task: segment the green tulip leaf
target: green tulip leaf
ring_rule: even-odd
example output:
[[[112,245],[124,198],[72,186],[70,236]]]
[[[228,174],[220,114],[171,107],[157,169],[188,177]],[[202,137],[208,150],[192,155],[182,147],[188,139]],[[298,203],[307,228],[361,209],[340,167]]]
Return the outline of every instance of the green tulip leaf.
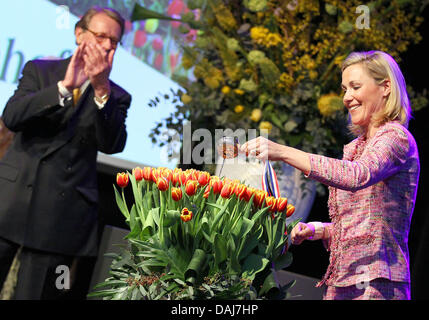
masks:
[[[170,227],[172,226],[179,221],[180,221],[180,212],[177,210],[168,210],[165,214],[163,223],[163,227]]]
[[[142,229],[142,234],[143,238],[147,238],[151,236],[152,236],[156,229],[156,224],[153,218],[153,215],[149,213],[146,219],[143,224]]]
[[[133,229],[134,229],[136,224],[137,224],[137,213],[136,206],[137,205],[133,204],[130,213],[130,228]]]
[[[218,206],[217,204],[207,203],[207,205],[219,208],[220,210],[220,211],[216,213],[214,220],[212,221],[211,228],[212,233],[216,228],[220,227],[218,225],[219,221],[223,216],[225,213],[232,198],[229,198],[223,206]]]
[[[151,216],[151,217],[156,224],[158,226],[159,226],[160,220],[160,208],[158,207],[156,208],[154,208],[149,211],[147,219],[149,219],[149,216]]]
[[[237,237],[234,234],[230,233],[230,236],[227,241],[227,251],[230,258],[229,261],[230,262],[229,269],[229,273],[232,274],[240,274],[242,269],[238,259],[237,247],[239,239],[238,241]]]
[[[249,201],[246,205],[243,211],[243,215],[245,218],[249,218],[249,217],[252,207],[254,195],[252,195],[252,196],[249,200]]]
[[[130,216],[127,206],[123,199],[119,193],[115,185],[113,185],[115,194],[115,198],[117,205],[121,212],[125,217],[127,222],[129,222]]]
[[[218,209],[221,210],[224,208],[224,204],[223,206],[219,204],[215,203],[208,202],[208,203],[206,204],[210,206]]]
[[[154,202],[153,203],[153,207],[160,207],[160,192],[156,184],[154,183],[152,186],[152,193]]]
[[[264,295],[272,299],[275,298],[279,298],[280,292],[279,284],[277,282],[273,271],[272,269],[268,275],[267,275],[261,288],[259,292],[259,295]]]
[[[227,253],[227,242],[222,234],[216,233],[214,239],[214,251],[215,261],[216,265],[220,265],[222,262],[226,260],[228,256]]]
[[[201,221],[200,228],[199,226],[198,233],[200,233],[201,232],[205,239],[211,244],[213,244],[214,240],[215,239],[210,236],[210,226],[208,222],[208,219],[204,216]]]
[[[131,181],[132,189],[135,201],[136,204],[139,209],[142,207],[142,195],[141,190],[139,190],[138,184],[133,174],[128,173],[129,179]]]
[[[251,220],[255,222],[264,214],[268,211],[269,208],[267,207],[265,207],[261,209],[256,212],[253,216]]]
[[[254,221],[248,219],[244,217],[243,216],[242,221],[241,228],[239,233],[239,237],[242,238],[246,237],[247,235],[252,229],[254,225]]]
[[[130,215],[130,227],[131,231],[125,238],[125,239],[134,238],[138,237],[141,231],[140,225],[138,221],[137,219],[136,221],[136,207],[137,206],[133,205]]]
[[[186,283],[190,285],[194,285],[200,275],[200,272],[203,267],[205,262],[206,254],[203,250],[199,249],[195,249],[194,253],[186,271],[185,274]]]
[[[288,251],[281,255],[274,261],[274,264],[275,270],[281,270],[291,265],[293,261],[293,254]]]
[[[243,272],[242,276],[253,281],[257,273],[258,273],[265,269],[269,262],[269,260],[264,257],[260,255],[254,254],[252,253],[245,259],[243,264],[242,271]]]
[[[253,234],[244,239],[243,238],[240,246],[238,259],[241,260],[247,257],[255,248],[258,244],[259,240],[257,236],[254,234]]]

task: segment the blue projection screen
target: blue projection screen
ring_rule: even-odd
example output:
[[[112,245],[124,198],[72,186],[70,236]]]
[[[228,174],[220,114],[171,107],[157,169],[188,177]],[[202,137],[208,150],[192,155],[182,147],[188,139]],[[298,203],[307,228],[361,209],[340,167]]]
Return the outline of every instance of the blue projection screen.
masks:
[[[22,68],[27,61],[37,58],[68,58],[76,48],[74,33],[74,26],[79,18],[68,12],[66,7],[59,6],[47,0],[14,0],[3,3],[0,12],[0,115],[7,101],[12,95],[17,86]],[[148,106],[149,100],[162,93],[168,93],[171,89],[176,90],[180,87],[169,78],[138,59],[119,45],[115,56],[111,79],[129,92],[132,96],[132,102],[126,122],[128,135],[126,146],[123,152],[113,155],[107,155],[99,153],[98,162],[110,166],[130,169],[138,165],[161,166],[173,168],[177,162],[169,161],[166,148],[161,148],[153,145],[149,137],[149,133],[156,123],[169,116],[173,109],[173,105],[160,103],[155,109]]]

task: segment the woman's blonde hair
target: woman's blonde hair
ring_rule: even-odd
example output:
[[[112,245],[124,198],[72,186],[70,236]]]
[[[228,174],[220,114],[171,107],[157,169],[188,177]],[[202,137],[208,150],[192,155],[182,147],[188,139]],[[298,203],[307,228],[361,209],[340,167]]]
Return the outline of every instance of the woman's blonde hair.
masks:
[[[372,119],[377,127],[389,121],[397,121],[407,128],[411,115],[411,108],[406,88],[406,84],[402,73],[396,61],[387,53],[380,51],[369,51],[367,52],[352,52],[343,62],[341,68],[342,72],[351,65],[359,63],[363,65],[368,73],[378,84],[382,84],[386,80],[390,80],[391,87],[390,92],[384,107],[372,115]],[[350,120],[349,127],[350,131],[356,135],[364,133],[363,127],[353,125]]]

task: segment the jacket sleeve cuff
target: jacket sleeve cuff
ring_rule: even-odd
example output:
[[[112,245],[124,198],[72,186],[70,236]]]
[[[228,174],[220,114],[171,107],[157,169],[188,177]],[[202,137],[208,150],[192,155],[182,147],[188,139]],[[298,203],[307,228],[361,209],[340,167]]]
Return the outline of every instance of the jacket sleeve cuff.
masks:
[[[311,237],[307,239],[309,240],[318,240],[322,239],[324,232],[324,224],[321,222],[309,222],[308,225],[312,225],[310,226],[314,227],[314,235]]]

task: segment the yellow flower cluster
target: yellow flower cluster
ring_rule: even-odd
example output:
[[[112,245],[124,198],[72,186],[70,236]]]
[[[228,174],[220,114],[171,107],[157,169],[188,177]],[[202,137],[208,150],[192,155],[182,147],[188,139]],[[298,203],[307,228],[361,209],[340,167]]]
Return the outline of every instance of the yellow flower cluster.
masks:
[[[221,84],[224,81],[222,71],[218,69],[213,67],[214,68],[210,68],[208,72],[208,75],[203,79],[205,84],[210,88],[213,89],[217,89]]]
[[[267,28],[259,26],[257,26],[250,29],[250,36],[253,41],[258,44],[264,46],[268,48],[276,46],[280,43],[282,42],[282,37],[277,33],[271,33]]]
[[[277,86],[279,89],[283,89],[287,91],[288,92],[290,92],[290,89],[293,85],[295,81],[295,80],[293,77],[286,73],[282,73],[280,76],[279,81]]]
[[[261,121],[260,126],[259,124],[259,129],[261,130],[268,131],[266,132],[270,133],[273,127],[271,123],[268,121]]]
[[[259,44],[262,44],[264,38],[268,35],[269,31],[267,28],[257,26],[250,29],[250,36],[253,41]]]
[[[244,111],[244,106],[242,105],[237,105],[236,107],[235,105],[234,112],[236,113],[240,113]]]
[[[229,86],[223,86],[221,90],[222,93],[225,94],[225,95],[230,93],[231,89]]]
[[[347,56],[344,54],[345,55],[340,55],[336,57],[335,56],[334,63],[335,65],[340,66]]]
[[[336,112],[343,109],[343,102],[341,97],[334,93],[330,93],[328,94],[322,95],[319,99],[317,103],[318,108],[320,112],[324,117],[328,117],[333,115]]]
[[[224,1],[217,0],[213,0],[208,2],[211,7],[219,25],[225,30],[231,30],[235,28],[236,28],[237,24],[236,20],[231,12],[223,2]]]
[[[219,69],[210,64],[207,59],[203,59],[200,63],[195,66],[194,71],[194,75],[195,77],[203,80],[206,86],[212,89],[217,89],[224,81],[222,70]]]
[[[187,104],[191,102],[192,101],[192,97],[187,94],[182,94],[181,99],[181,101],[185,104]]]
[[[262,110],[258,108],[257,109],[253,109],[251,113],[250,119],[255,122],[257,122],[261,119],[262,115]]]
[[[265,46],[269,48],[269,47],[273,47],[278,45],[278,44],[282,42],[282,39],[280,35],[276,33],[269,33],[267,36],[266,40],[264,43]]]

